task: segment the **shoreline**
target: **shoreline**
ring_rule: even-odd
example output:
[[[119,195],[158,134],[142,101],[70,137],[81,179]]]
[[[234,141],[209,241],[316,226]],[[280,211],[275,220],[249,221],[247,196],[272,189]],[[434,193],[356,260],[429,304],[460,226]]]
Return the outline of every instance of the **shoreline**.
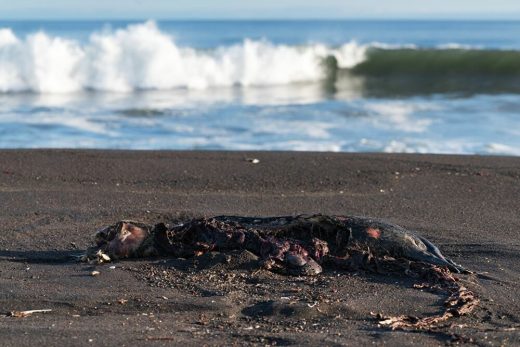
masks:
[[[452,338],[451,333],[469,338],[480,344],[520,343],[520,303],[515,282],[520,273],[518,230],[520,223],[520,157],[455,155],[275,152],[66,150],[24,150],[0,150],[0,218],[2,225],[0,236],[1,306],[3,311],[39,309],[50,309],[54,311],[23,318],[6,317],[0,320],[0,332],[6,345],[23,345],[69,343],[88,346],[90,340],[107,344],[128,344],[142,341],[159,345],[175,343],[225,345],[234,344],[353,344],[386,343],[390,345],[443,344]],[[316,282],[263,273],[255,277],[243,270],[226,271],[216,268],[185,271],[184,266],[194,270],[199,266],[172,260],[131,260],[114,263],[115,269],[71,262],[64,259],[91,245],[93,232],[100,227],[126,218],[150,223],[177,220],[190,216],[207,216],[225,214],[259,216],[310,213],[362,215],[384,219],[418,232],[439,246],[443,253],[474,271],[487,274],[473,285],[483,304],[471,316],[459,318],[451,323],[466,325],[435,333],[393,332],[376,326],[369,311],[393,314],[422,314],[436,309],[439,298],[432,294],[412,289],[410,280],[368,274],[328,273]],[[286,302],[280,297],[291,297],[293,315],[283,315]],[[272,315],[259,313],[264,302],[271,302]],[[319,307],[322,313],[308,307],[317,298],[324,298]],[[89,276],[94,267],[101,272],[100,276]]]

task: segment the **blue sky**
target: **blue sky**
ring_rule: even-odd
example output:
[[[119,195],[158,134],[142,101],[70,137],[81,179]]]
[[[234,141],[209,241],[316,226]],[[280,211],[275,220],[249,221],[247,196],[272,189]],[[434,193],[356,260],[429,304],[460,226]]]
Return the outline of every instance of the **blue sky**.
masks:
[[[0,18],[5,19],[167,19],[264,19],[272,18],[281,19],[315,18],[320,19],[343,18],[434,19],[520,19],[520,0],[387,0],[229,0],[225,1],[209,0],[109,0],[97,1],[75,0],[0,0]]]

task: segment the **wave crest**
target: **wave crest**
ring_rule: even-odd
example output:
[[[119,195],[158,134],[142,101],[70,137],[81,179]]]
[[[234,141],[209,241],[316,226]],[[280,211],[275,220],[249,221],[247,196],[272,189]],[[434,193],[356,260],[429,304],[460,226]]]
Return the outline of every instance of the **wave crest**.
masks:
[[[340,67],[349,68],[364,60],[366,48],[353,42],[348,43],[337,49],[332,49],[320,44],[295,47],[283,45],[275,45],[265,40],[257,41],[246,39],[242,44],[222,47],[209,51],[200,51],[187,47],[179,47],[171,36],[161,31],[152,20],[112,32],[100,32],[92,34],[86,44],[58,37],[52,37],[41,31],[20,39],[9,29],[0,29],[0,91],[5,92],[27,91],[55,93],[72,92],[89,89],[107,91],[125,92],[140,89],[167,89],[176,88],[203,89],[208,87],[242,85],[240,86],[286,84],[322,80],[325,76],[322,61],[326,56],[334,56]]]

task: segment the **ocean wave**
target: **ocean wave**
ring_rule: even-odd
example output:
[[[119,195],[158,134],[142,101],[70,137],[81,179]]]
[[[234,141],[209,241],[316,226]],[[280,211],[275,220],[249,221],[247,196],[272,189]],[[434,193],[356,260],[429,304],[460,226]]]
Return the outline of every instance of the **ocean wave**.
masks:
[[[156,24],[150,21],[143,24],[131,25],[126,28],[111,32],[100,32],[92,34],[87,43],[82,44],[73,40],[51,36],[41,31],[20,39],[9,29],[0,29],[0,92],[29,91],[47,93],[62,93],[89,90],[124,92],[142,89],[168,89],[177,88],[200,89],[223,86],[278,85],[321,80],[324,76],[322,60],[333,55],[341,68],[350,68],[364,59],[366,48],[351,42],[335,49],[318,44],[297,47],[284,45],[275,45],[265,40],[257,41],[247,39],[240,44],[203,51],[177,45],[172,36],[160,31]]]
[[[353,40],[335,48],[319,43],[296,46],[274,44],[266,40],[245,39],[241,44],[217,47],[213,49],[203,50],[179,46],[171,35],[161,31],[152,21],[113,31],[102,31],[93,33],[86,42],[51,36],[44,32],[36,32],[20,39],[10,28],[0,29],[0,93],[7,93],[28,91],[38,93],[70,93],[87,90],[118,92],[129,92],[137,90],[166,90],[180,88],[201,90],[214,87],[287,85],[297,83],[325,81],[335,83],[340,79],[395,77],[399,78],[432,76],[436,78],[456,75],[465,77],[478,76],[507,76],[509,85],[516,86],[516,77],[520,78],[520,51],[485,50],[451,43],[435,48],[426,49],[410,45],[390,45],[381,43],[359,44]],[[393,82],[388,90],[398,90],[400,86]],[[377,81],[378,86],[385,85]]]
[[[356,65],[353,69],[355,73],[367,76],[400,76],[413,75],[417,76],[438,75],[477,77],[482,76],[497,76],[520,77],[520,51],[506,50],[488,50],[452,45],[448,48],[415,48],[377,49],[370,50],[366,55],[366,59]]]

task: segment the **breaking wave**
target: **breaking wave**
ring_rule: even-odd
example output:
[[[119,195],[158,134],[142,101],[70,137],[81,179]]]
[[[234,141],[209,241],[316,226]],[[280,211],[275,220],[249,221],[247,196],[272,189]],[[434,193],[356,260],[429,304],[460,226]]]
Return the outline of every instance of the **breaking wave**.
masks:
[[[85,44],[58,37],[51,37],[43,32],[34,33],[23,39],[18,38],[10,29],[0,29],[0,92],[26,91],[43,92],[72,92],[87,89],[122,92],[143,89],[168,89],[177,88],[204,89],[208,87],[242,85],[240,86],[286,84],[319,80],[323,78],[322,59],[333,54],[342,68],[352,67],[364,59],[365,49],[354,43],[348,43],[334,50],[320,44],[297,47],[272,44],[266,41],[245,40],[242,44],[215,48],[210,51],[202,51],[176,45],[173,37],[160,31],[154,22],[147,22],[112,32],[93,33]]]
[[[520,51],[482,50],[452,45],[431,49],[423,49],[410,46],[390,46],[376,43],[363,45],[352,41],[337,47],[330,47],[320,43],[297,46],[291,46],[271,43],[265,40],[245,40],[240,44],[219,47],[209,50],[198,50],[177,45],[173,37],[161,31],[153,21],[141,24],[131,25],[124,29],[93,33],[86,42],[51,36],[40,31],[20,39],[10,28],[0,29],[0,93],[29,91],[39,93],[68,93],[86,90],[125,92],[144,89],[163,90],[178,88],[203,89],[215,87],[281,85],[345,78],[364,77],[442,76],[507,76],[510,85],[516,85],[516,79],[520,77]]]

